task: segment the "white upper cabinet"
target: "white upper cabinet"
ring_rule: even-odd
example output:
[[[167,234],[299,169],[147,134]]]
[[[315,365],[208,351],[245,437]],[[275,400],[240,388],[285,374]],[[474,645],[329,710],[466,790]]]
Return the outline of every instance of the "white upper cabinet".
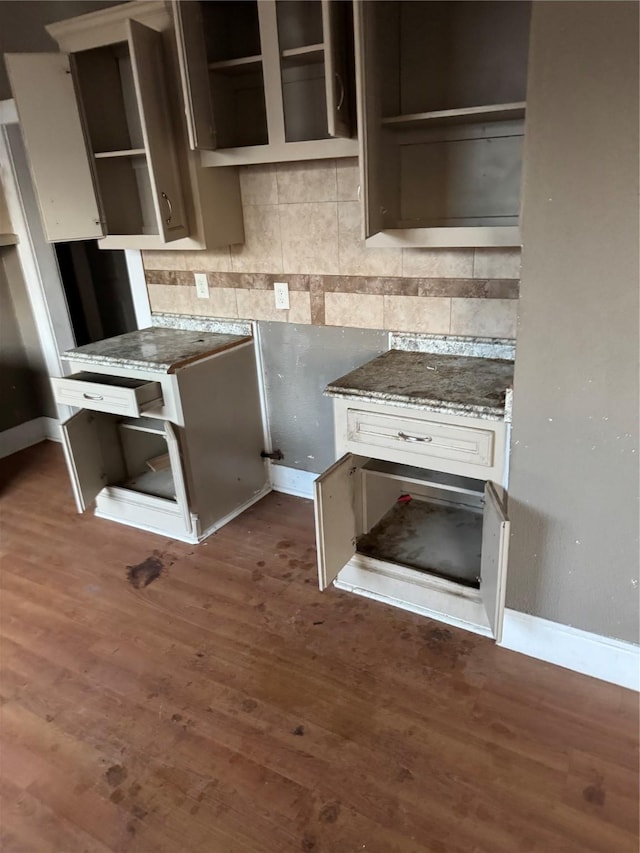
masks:
[[[519,244],[520,187],[526,92],[530,5],[526,0],[486,0],[482,2],[414,2],[410,0],[363,0],[355,3],[356,72],[364,235],[369,246],[510,246]]]
[[[126,41],[79,51],[70,57],[64,54],[18,54],[5,57],[48,241],[80,240],[110,235],[128,239],[134,248],[136,235],[157,235],[164,244],[186,236],[188,232],[172,131],[168,113],[160,33],[136,21],[128,20]]]
[[[173,1],[175,28],[190,144],[203,152],[203,166],[215,166],[357,155],[353,114],[353,44],[351,3],[340,0],[248,0],[242,3],[219,0],[204,3]]]

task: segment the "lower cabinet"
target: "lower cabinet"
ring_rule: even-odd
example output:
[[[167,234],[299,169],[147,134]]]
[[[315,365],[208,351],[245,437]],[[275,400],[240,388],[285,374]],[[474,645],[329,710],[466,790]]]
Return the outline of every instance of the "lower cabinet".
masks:
[[[83,409],[62,425],[63,444],[78,510],[83,513],[96,499],[96,514],[147,529],[157,530],[177,538],[198,539],[197,519],[190,513],[178,442],[174,428],[170,422],[145,417],[125,418]]]
[[[347,453],[316,480],[314,497],[318,554],[319,584],[322,590],[334,582],[337,586],[490,636],[501,639],[505,597],[509,526],[504,489],[480,471],[486,460],[467,465],[471,477],[440,469],[432,447],[410,465],[391,459],[393,448],[387,455],[382,445],[376,458]],[[340,447],[341,424],[336,421],[336,433]],[[431,415],[432,423],[437,424],[438,415]],[[336,399],[336,413],[343,411]],[[467,419],[480,427],[478,419]]]
[[[52,382],[57,402],[83,407],[62,425],[63,446],[78,511],[83,513],[95,499],[96,515],[189,542],[199,542],[270,491],[266,464],[260,453],[265,445],[254,349],[251,341],[190,363],[172,373],[99,365],[83,370]]]

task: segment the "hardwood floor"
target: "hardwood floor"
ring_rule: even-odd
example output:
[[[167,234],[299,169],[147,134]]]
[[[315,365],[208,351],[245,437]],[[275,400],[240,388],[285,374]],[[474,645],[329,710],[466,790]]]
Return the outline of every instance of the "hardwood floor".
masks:
[[[320,594],[316,584],[312,505],[307,501],[273,493],[200,546],[189,546],[75,512],[60,447],[47,442],[0,462],[2,537],[1,609],[0,848],[3,852],[70,853],[115,851],[185,853],[501,853],[584,851],[635,853],[638,849],[638,697],[634,693],[498,648],[488,640],[332,589]],[[135,566],[162,572],[150,584],[134,588],[127,574]]]

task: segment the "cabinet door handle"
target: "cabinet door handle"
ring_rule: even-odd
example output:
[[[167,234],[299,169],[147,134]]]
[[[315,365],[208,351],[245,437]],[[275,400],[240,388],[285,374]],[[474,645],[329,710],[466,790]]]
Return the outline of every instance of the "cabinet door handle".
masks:
[[[102,395],[92,394],[88,394],[90,393],[83,392],[83,397],[88,400],[98,401],[102,401],[104,399]]]
[[[161,196],[166,201],[168,208],[169,214],[166,220],[166,224],[170,224],[172,219],[172,204],[170,199],[166,193],[162,191]]]
[[[427,436],[421,437],[408,435],[403,432],[398,432],[398,437],[405,441],[412,442],[423,442],[427,443],[432,441],[432,436]]]
[[[340,89],[340,95],[335,109],[339,112],[342,108],[344,103],[345,95],[345,87],[341,77],[338,72],[334,72],[337,83],[338,82]]]

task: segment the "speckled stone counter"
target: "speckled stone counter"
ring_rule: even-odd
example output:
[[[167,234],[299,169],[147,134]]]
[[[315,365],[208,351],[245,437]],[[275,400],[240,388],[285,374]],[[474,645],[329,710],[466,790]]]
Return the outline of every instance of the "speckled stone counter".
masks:
[[[63,358],[70,361],[94,366],[99,365],[117,368],[145,369],[151,372],[170,373],[191,362],[250,340],[250,336],[211,332],[153,327],[128,333],[79,347],[65,352]]]
[[[395,350],[391,350],[327,385],[326,395],[376,403],[384,403],[455,415],[466,415],[479,418],[510,421],[510,403],[513,380],[513,361]]]

